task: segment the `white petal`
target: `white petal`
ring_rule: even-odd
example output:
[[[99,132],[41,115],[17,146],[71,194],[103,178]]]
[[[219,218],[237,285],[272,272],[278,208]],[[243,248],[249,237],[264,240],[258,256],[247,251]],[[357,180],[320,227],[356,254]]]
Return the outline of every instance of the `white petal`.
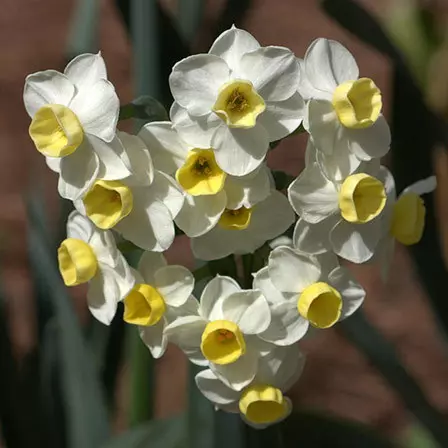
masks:
[[[145,250],[161,252],[167,250],[171,245],[174,239],[175,234],[172,214],[167,206],[154,197],[152,185],[148,187],[133,188],[133,209],[129,215],[115,226],[115,230],[122,234],[124,238],[130,241]]]
[[[232,209],[236,209],[242,206],[248,208],[265,199],[270,193],[271,189],[270,172],[266,165],[261,165],[258,169],[248,175],[239,177],[231,176],[227,176],[224,188],[227,198],[227,203],[226,207]]]
[[[256,39],[249,33],[246,31],[233,27],[230,29],[225,31],[215,40],[210,49],[209,53],[220,57],[225,60],[232,71],[234,71],[238,69],[241,58],[244,54],[257,49],[261,46]]]
[[[242,248],[241,244],[248,243],[247,238],[244,242],[244,237],[248,236],[245,230],[238,231],[223,229],[218,225],[216,225],[208,232],[198,237],[191,239],[191,247],[195,258],[205,261],[219,259],[231,254],[238,248]]]
[[[311,224],[307,222],[302,218],[299,218],[294,229],[293,240],[295,248],[302,252],[310,254],[318,254],[323,253],[331,249],[329,238],[329,233],[335,224],[335,220],[340,219],[335,215],[334,219],[329,218],[316,224]]]
[[[360,284],[353,278],[348,270],[342,267],[340,267],[333,270],[330,274],[328,279],[331,286],[332,286],[342,295],[343,305],[340,320],[341,320],[353,314],[363,303],[366,293]]]
[[[330,234],[330,239],[334,252],[339,256],[354,263],[363,263],[367,261],[372,257],[381,236],[381,221],[377,219],[368,223],[360,225],[354,225],[342,220],[334,227]]]
[[[158,323],[152,326],[143,326],[139,327],[140,336],[142,340],[148,348],[155,359],[159,359],[165,353],[168,341],[168,338],[164,335],[165,322],[163,318]]]
[[[89,282],[87,294],[87,301],[89,309],[93,316],[102,323],[106,325],[109,325],[115,315],[118,301],[121,299],[118,285],[115,280],[115,269],[108,267],[103,267],[103,269],[99,270],[93,279]]]
[[[283,293],[276,288],[273,284],[269,276],[269,270],[267,265],[254,274],[253,285],[254,289],[259,289],[270,304],[280,304],[294,300],[296,294],[291,294]]]
[[[60,175],[58,185],[58,191],[61,196],[66,199],[75,200],[81,197],[88,191],[98,176],[100,163],[97,155],[93,150],[89,142],[85,141],[75,152],[68,156],[62,158],[60,164]]]
[[[411,192],[420,195],[427,194],[433,192],[437,187],[437,181],[436,176],[430,176],[430,177],[420,180],[412,184],[404,189],[402,193],[403,194]]]
[[[121,154],[125,163],[129,163],[128,167],[132,176],[125,181],[129,185],[147,185],[151,184],[154,178],[154,169],[152,160],[148,150],[143,140],[136,136],[123,132],[118,132],[117,134],[118,138],[116,140],[120,142],[122,147],[123,152]]]
[[[101,79],[107,79],[107,72],[104,60],[101,55],[101,53],[94,54],[86,53],[87,54],[82,54],[74,58],[65,68],[64,73],[77,88],[79,90],[86,88],[94,84]]]
[[[272,384],[279,388],[283,391],[287,391],[296,382],[303,371],[305,363],[305,357],[300,351],[297,344],[285,347],[277,347],[271,351],[268,355],[260,359],[256,381],[266,384]]]
[[[313,257],[301,253],[288,247],[278,247],[271,252],[268,263],[269,269],[269,275],[272,282],[276,288],[283,292],[299,293],[312,284],[318,281],[321,274],[321,268]]]
[[[184,195],[178,185],[173,178],[162,172],[157,170],[154,174],[154,180],[150,187],[151,195],[155,200],[159,201],[167,207],[170,212],[173,219],[178,215],[183,206],[184,200]]]
[[[30,75],[26,78],[23,97],[25,107],[31,118],[43,106],[47,104],[58,104],[67,106],[75,93],[75,87],[66,76],[54,70],[49,70],[45,71],[39,72]]]
[[[260,48],[244,55],[241,59],[238,71],[237,73],[239,77],[250,80],[257,91],[265,101],[282,101],[288,99],[297,91],[299,79],[299,65],[294,55],[291,51],[283,47],[269,46]]]
[[[215,102],[220,87],[229,80],[230,69],[224,60],[217,56],[208,54],[197,54],[186,58],[175,64],[169,78],[170,88],[175,101],[188,110],[188,112],[196,116],[201,116],[210,113]]]
[[[224,365],[210,364],[210,368],[225,385],[237,391],[241,391],[245,387],[253,380],[256,374],[258,362],[258,353],[253,350],[249,350],[235,362],[230,364]]]
[[[212,146],[215,150],[215,155],[216,161],[222,170],[231,175],[238,176],[243,176],[253,171],[261,164],[265,157],[269,146],[269,138],[265,129],[259,124],[250,129],[242,129],[230,128],[223,124],[216,129],[211,142]]]
[[[199,315],[199,301],[192,295],[188,297],[185,303],[180,306],[176,307],[168,307],[165,314],[166,319],[168,324],[172,322],[178,318],[188,316],[195,315]]]
[[[359,75],[358,67],[355,60],[349,51],[339,43],[335,41],[321,38],[314,41],[307,50],[305,57],[305,69],[307,78],[315,88],[327,92],[332,92],[340,84],[346,81],[358,79]]]
[[[267,103],[265,111],[260,116],[258,120],[263,126],[267,132],[269,137],[269,141],[279,140],[287,136],[297,129],[302,122],[305,111],[305,104],[302,98],[298,92],[297,92],[285,101]]]
[[[60,165],[62,158],[45,157],[45,160],[48,167],[54,172],[59,173],[60,171]]]
[[[298,91],[302,97],[305,101],[309,101],[311,99],[331,99],[331,95],[327,92],[324,92],[315,88],[310,82],[310,81],[306,75],[305,68],[305,61],[297,57],[297,61],[299,65],[300,71],[299,83],[298,87]]]
[[[341,127],[338,121],[333,107],[330,101],[312,99],[307,103],[306,121],[304,121],[304,126],[310,134],[314,143],[318,149],[327,154],[331,154],[338,139]]]
[[[144,125],[139,132],[138,135],[145,143],[148,148],[154,164],[155,169],[162,171],[168,174],[173,174],[178,168],[182,166],[185,161],[188,150],[187,146],[182,142],[177,133],[171,126],[171,122],[152,122]]]
[[[244,235],[244,238],[252,234],[253,238],[260,242],[253,250],[258,248],[265,242],[273,239],[286,231],[294,223],[294,213],[285,195],[277,190],[273,190],[269,196],[264,200],[258,203],[254,206],[250,224],[246,230],[238,232]],[[271,218],[275,215],[275,219]]]
[[[271,307],[271,323],[267,330],[260,335],[260,337],[267,341],[280,346],[286,346],[294,344],[304,336],[308,329],[309,325],[308,321],[299,315],[296,303],[277,303]]]
[[[222,303],[222,310],[224,319],[233,322],[238,325],[242,332],[249,335],[254,334],[258,334],[266,330],[270,323],[270,309],[267,301],[260,291],[256,290],[244,290],[232,294],[226,297]]]
[[[121,254],[118,250],[112,232],[106,231],[101,230],[94,227],[94,230],[89,241],[89,243],[93,249],[97,258],[98,262],[102,265],[104,264],[110,267],[115,267],[119,264],[123,264],[124,259],[123,259]]]
[[[218,320],[222,318],[222,300],[234,293],[239,292],[241,289],[237,282],[233,278],[218,275],[208,282],[203,291],[201,296],[199,312],[202,317],[207,320]]]
[[[108,143],[92,135],[89,135],[89,140],[92,146],[93,150],[97,155],[100,163],[100,167],[98,177],[104,180],[116,180],[123,179],[132,174],[130,170],[130,162],[123,150],[124,149],[116,137],[112,142]]]
[[[109,81],[102,79],[93,84],[88,86],[77,93],[73,99],[69,106],[77,115],[86,133],[94,135],[108,142],[112,141],[115,135],[119,112],[119,100],[114,87]]]
[[[154,252],[149,252],[145,251],[141,257],[138,266],[138,270],[147,284],[154,285],[155,283],[155,275],[156,271],[163,268],[167,266],[167,263],[165,258],[162,254]]]
[[[319,265],[321,269],[321,278],[327,278],[331,271],[332,271],[340,266],[338,257],[331,251],[330,251],[317,255],[313,257]]]
[[[198,117],[190,115],[186,109],[181,107],[178,103],[174,102],[170,110],[170,116],[173,128],[177,131],[180,137],[192,147],[206,149],[211,147],[211,139],[217,127],[222,124],[222,120],[215,114],[210,114]]]
[[[215,195],[197,196],[186,195],[183,207],[175,219],[177,226],[188,236],[192,238],[200,236],[206,233],[215,226],[220,218],[222,213],[226,207],[227,199],[225,191],[222,191]]]
[[[213,403],[220,405],[227,405],[238,401],[239,397],[239,393],[230,388],[220,381],[216,375],[209,369],[200,372],[195,376],[196,385],[204,396]]]
[[[373,158],[381,158],[389,151],[391,142],[391,136],[390,129],[385,118],[381,115],[375,123],[370,127],[363,129],[344,129],[344,133],[349,143],[351,151],[361,160],[369,160]]]
[[[360,167],[361,161],[356,155],[348,150],[348,143],[343,133],[341,137],[335,140],[332,154],[327,154],[321,151],[317,151],[317,160],[324,174],[331,180],[336,182],[340,182],[353,173]]]
[[[288,197],[291,204],[298,215],[308,222],[313,223],[317,223],[327,218],[338,211],[338,192],[336,186],[324,176],[318,164],[314,164],[304,169],[297,179],[292,182],[288,189]]]
[[[76,211],[72,211],[67,220],[67,237],[72,238],[79,239],[85,242],[89,242],[95,230],[94,226],[90,220]]]
[[[187,300],[193,291],[194,285],[194,278],[191,272],[185,267],[178,265],[171,265],[158,269],[155,274],[155,286],[163,297],[167,305],[177,307],[183,305]]]
[[[186,351],[195,350],[199,348],[201,343],[201,337],[207,323],[205,320],[198,316],[191,316],[179,317],[165,327],[165,334],[169,340],[180,347],[179,348]]]

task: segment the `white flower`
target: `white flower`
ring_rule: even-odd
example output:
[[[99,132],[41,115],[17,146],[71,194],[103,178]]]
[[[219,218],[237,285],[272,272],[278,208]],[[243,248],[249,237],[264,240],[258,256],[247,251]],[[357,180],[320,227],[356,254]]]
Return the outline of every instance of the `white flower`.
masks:
[[[310,163],[296,180],[292,182],[288,189],[288,197],[292,206],[300,218],[297,222],[293,238],[295,247],[302,251],[315,254],[332,250],[338,255],[355,263],[362,263],[371,258],[382,235],[383,230],[381,216],[392,190],[393,177],[385,167],[378,167],[375,162],[364,162],[355,174],[350,175],[340,182],[330,180],[324,173],[320,164],[310,159]]]
[[[271,346],[260,339],[258,335],[268,328],[271,318],[268,303],[259,290],[241,290],[236,281],[229,277],[217,276],[208,283],[204,289],[197,310],[189,315],[176,318],[165,330],[168,338],[182,349],[191,361],[199,365],[209,366],[218,377],[230,387],[240,390],[250,383],[256,375],[260,354],[269,351]]]
[[[241,254],[252,253],[267,241],[275,238],[286,231],[294,223],[294,214],[286,197],[280,191],[272,190],[270,195],[264,200],[249,208],[243,206],[237,209],[226,209],[220,218],[217,225],[207,233],[191,240],[191,245],[195,257],[204,260],[219,259],[231,254]]]
[[[113,229],[120,233],[125,239],[146,250],[160,252],[168,249],[174,240],[175,232],[173,220],[178,214],[184,204],[184,197],[174,180],[166,174],[153,168],[151,157],[144,143],[139,137],[120,132],[111,146],[117,146],[117,152],[123,153],[123,157],[132,174],[127,178],[120,180],[96,180],[83,197],[73,202],[78,211],[87,216],[101,229]]]
[[[116,312],[118,302],[124,298],[134,286],[135,279],[126,261],[117,248],[112,233],[96,229],[90,221],[74,210],[70,215],[67,222],[67,238],[61,244],[58,250],[59,269],[65,284],[70,287],[88,282],[87,302],[92,315],[101,322],[107,325],[111,322]]]
[[[290,247],[285,246],[276,248],[270,253],[268,265],[256,273],[254,277],[254,288],[261,290],[270,304],[272,317],[271,325],[261,336],[264,340],[279,345],[289,345],[295,343],[305,335],[311,325],[316,328],[329,328],[339,321],[349,316],[361,306],[365,296],[365,291],[352,277],[347,269],[339,266],[336,255],[329,253],[318,256],[310,256]]]
[[[301,76],[299,91],[308,102],[303,125],[311,135],[314,143],[319,150],[338,160],[340,164],[356,169],[360,162],[382,157],[388,152],[391,139],[389,127],[385,119],[381,114],[382,102],[380,91],[370,78],[359,78],[359,71],[355,60],[348,50],[336,41],[321,38],[314,41],[307,50],[304,60],[300,61],[301,69]]]
[[[195,148],[185,143],[171,126],[171,122],[153,122],[144,126],[139,135],[146,143],[150,151],[156,168],[168,174],[175,176],[185,195],[185,202],[175,221],[178,226],[188,237],[197,237],[210,231],[219,221],[225,209],[249,208],[264,199],[270,194],[271,186],[271,178],[269,170],[264,164],[248,175],[239,177],[229,176],[217,166],[213,150]]]
[[[251,426],[260,429],[279,422],[288,417],[292,410],[292,402],[282,394],[290,389],[299,378],[303,370],[305,358],[295,345],[276,349],[260,359],[258,371],[252,383],[240,391],[233,390],[220,381],[213,371],[208,369],[197,374],[195,379],[198,387],[204,396],[212,402],[216,407],[225,411],[239,413],[244,421]]]
[[[392,262],[394,251],[396,241],[407,246],[417,244],[422,237],[424,231],[426,210],[422,195],[430,193],[434,191],[437,183],[435,175],[427,178],[420,180],[404,189],[396,200],[395,184],[392,184],[391,193],[391,198],[386,207],[384,220],[384,225],[385,229],[383,237],[379,243],[375,254],[375,258],[380,264],[383,278],[387,279],[391,262]]]
[[[23,95],[25,107],[32,120],[29,130],[30,135],[38,150],[45,155],[48,166],[60,174],[58,188],[60,195],[65,198],[75,200],[88,190],[96,178],[102,178],[108,180],[126,178],[130,173],[118,154],[106,143],[114,140],[119,111],[119,101],[113,86],[108,80],[104,61],[99,53],[81,55],[72,60],[67,66],[63,74],[53,70],[38,72],[27,76]]]
[[[164,331],[167,324],[178,316],[194,312],[197,301],[191,296],[194,286],[194,278],[191,272],[183,266],[175,265],[168,266],[162,254],[146,252],[141,257],[138,267],[138,272],[135,272],[136,284],[124,300],[124,313],[123,317],[126,322],[140,327],[140,336],[151,352],[154,358],[159,358],[164,354],[167,344],[167,338]]]
[[[269,142],[281,139],[288,135],[298,127],[302,121],[304,104],[297,90],[299,79],[299,65],[293,54],[286,48],[273,46],[261,47],[252,35],[245,31],[233,27],[220,35],[215,41],[208,54],[193,55],[182,60],[175,65],[169,79],[171,91],[175,100],[170,115],[175,127],[186,141],[202,148],[214,148],[217,165],[229,174],[238,176],[248,174],[261,164],[268,150]]]

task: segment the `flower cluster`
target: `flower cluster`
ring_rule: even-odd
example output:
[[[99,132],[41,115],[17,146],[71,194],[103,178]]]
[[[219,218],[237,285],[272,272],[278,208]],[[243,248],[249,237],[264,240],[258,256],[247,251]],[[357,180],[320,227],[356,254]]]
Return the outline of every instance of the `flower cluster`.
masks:
[[[169,82],[174,101],[170,110],[170,121],[149,122],[135,136],[117,130],[120,103],[100,54],[82,54],[69,63],[63,74],[50,69],[27,76],[24,91],[24,104],[32,120],[28,131],[38,151],[45,156],[48,167],[59,175],[58,194],[73,202],[75,209],[68,218],[67,236],[58,249],[59,270],[67,287],[88,283],[87,303],[94,317],[107,325],[114,318],[119,301],[124,304],[124,321],[138,326],[141,338],[156,359],[163,355],[169,341],[180,347],[192,362],[205,368],[196,377],[197,388],[220,409],[238,413],[251,426],[264,427],[284,419],[291,411],[291,402],[284,394],[299,377],[305,363],[296,343],[311,331],[329,328],[354,313],[362,305],[366,291],[339,262],[340,258],[359,264],[377,259],[386,274],[395,241],[407,245],[418,243],[424,230],[425,207],[421,195],[435,189],[435,178],[425,179],[396,194],[393,176],[379,161],[389,150],[391,135],[383,114],[381,92],[371,79],[359,77],[358,67],[350,52],[334,40],[316,39],[301,60],[285,47],[261,46],[251,34],[233,27],[218,37],[208,53],[186,57],[173,67]],[[163,254],[173,243],[176,227],[189,237],[195,258],[207,261],[242,254],[260,254],[259,247],[273,247],[260,270],[253,272],[252,289],[242,289],[235,278],[217,275],[209,281],[197,299],[194,275],[183,266],[168,265]],[[274,176],[265,163],[270,144],[300,131],[309,133],[305,169],[288,187],[287,196],[275,188]],[[131,268],[116,244],[124,239],[144,250],[137,267]],[[292,239],[278,239],[290,229]]]

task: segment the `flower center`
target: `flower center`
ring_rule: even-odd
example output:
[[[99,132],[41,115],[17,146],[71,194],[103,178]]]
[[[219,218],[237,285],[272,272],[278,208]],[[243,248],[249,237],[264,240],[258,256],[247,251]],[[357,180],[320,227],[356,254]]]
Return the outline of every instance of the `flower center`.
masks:
[[[201,346],[201,351],[206,358],[213,363],[223,365],[232,363],[238,360],[245,353],[246,347],[244,337],[237,325],[232,322],[224,320],[218,320],[208,323],[202,335]]]
[[[239,408],[241,413],[251,422],[257,424],[270,424],[280,420],[286,416],[288,412],[288,405],[281,391],[277,388],[267,385],[252,385],[244,390],[239,401]]]
[[[109,229],[113,227],[120,221],[131,213],[133,206],[133,197],[131,189],[119,181],[105,181],[101,180],[95,182],[93,186],[84,197],[83,201],[87,215],[96,226],[102,229]]]
[[[372,80],[368,78],[361,78],[355,81],[348,81],[341,84],[334,91],[332,102],[339,120],[343,126],[353,129],[362,129],[372,126],[376,121],[381,113],[382,105],[382,99],[381,92]]]
[[[59,270],[66,286],[74,286],[85,283],[92,279],[96,274],[98,266],[97,258],[90,245],[80,239],[68,238],[62,242],[58,250],[58,256]]]
[[[384,208],[387,199],[384,185],[378,179],[363,173],[359,173],[347,177],[340,188],[338,201],[342,217],[347,221],[354,223],[365,223],[370,221],[380,214]]]
[[[152,326],[158,323],[165,313],[166,311],[166,305],[164,300],[156,288],[148,284],[137,284],[127,296],[124,300],[124,313],[123,318],[127,323],[144,326]]]
[[[299,314],[309,321],[314,326],[318,328],[328,328],[334,325],[340,318],[342,307],[342,299],[340,293],[335,289],[326,283],[322,282],[317,282],[307,287],[300,295],[297,304]]]
[[[243,206],[238,209],[233,210],[231,209],[225,209],[220,218],[218,224],[223,228],[230,230],[244,230],[249,226],[251,219],[252,212],[252,208],[247,208]]]
[[[220,90],[216,101],[213,107],[213,111],[230,127],[239,128],[251,128],[255,126],[257,117],[264,111],[266,107],[263,98],[258,94],[249,81],[241,80],[233,80],[223,85]]]
[[[82,144],[84,137],[84,132],[81,124],[75,113],[68,108],[64,106],[56,104],[49,104],[40,108],[36,113],[33,118],[29,128],[29,135],[34,142],[37,150],[46,156],[53,157],[63,157],[71,154]]]
[[[216,194],[222,190],[224,186],[226,175],[220,167],[216,163],[213,150],[209,149],[192,149],[188,154],[184,165],[177,170],[176,175],[176,179],[183,189],[192,196],[208,195],[212,195]]]
[[[415,244],[420,241],[423,233],[425,222],[425,215],[426,211],[423,199],[417,194],[410,192],[402,195],[394,205],[392,220],[390,229],[390,233],[401,243],[405,245],[410,245]]]

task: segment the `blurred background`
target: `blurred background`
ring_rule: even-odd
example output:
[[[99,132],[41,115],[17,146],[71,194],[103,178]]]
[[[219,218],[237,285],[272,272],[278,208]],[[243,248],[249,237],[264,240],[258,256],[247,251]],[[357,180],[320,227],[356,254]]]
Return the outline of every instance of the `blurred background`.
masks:
[[[29,119],[22,104],[22,91],[26,74],[50,68],[61,70],[75,54],[101,50],[122,105],[145,93],[168,105],[167,78],[173,63],[192,52],[206,52],[216,36],[233,23],[251,32],[264,45],[285,45],[302,58],[310,42],[319,36],[338,40],[354,54],[362,75],[372,78],[382,90],[386,116],[392,124],[394,146],[386,162],[396,177],[399,192],[410,183],[432,173],[432,150],[447,143],[448,91],[448,0],[395,0],[279,0],[163,0],[128,0],[2,0],[0,19],[0,201],[0,246],[2,310],[0,324],[0,430],[5,448],[34,446],[84,448],[103,446],[153,447],[212,446],[211,438],[193,443],[194,432],[187,432],[174,442],[156,442],[153,434],[118,445],[105,444],[109,437],[127,432],[155,416],[159,419],[181,415],[191,404],[190,379],[186,358],[173,346],[154,367],[147,350],[134,335],[126,334],[119,316],[109,330],[90,320],[82,287],[68,293],[59,285],[51,286],[53,267],[45,264],[63,235],[63,221],[68,209],[57,197],[57,180],[33,146],[28,134]],[[447,276],[443,261],[443,205],[428,198],[428,227],[421,243],[411,251],[397,246],[388,281],[382,282],[378,265],[351,266],[367,293],[362,315],[351,323],[322,332],[302,345],[308,357],[304,374],[290,394],[303,417],[294,436],[268,446],[357,446],[448,447],[448,357],[446,341],[448,318]],[[302,134],[285,140],[269,156],[270,167],[296,176],[302,168],[306,136]],[[194,268],[187,240],[180,236],[167,255],[169,261]],[[213,420],[200,402],[196,425],[206,431]],[[132,123],[122,122],[120,128],[132,131]],[[440,153],[439,166],[446,162]],[[259,440],[252,446],[266,446]]]

